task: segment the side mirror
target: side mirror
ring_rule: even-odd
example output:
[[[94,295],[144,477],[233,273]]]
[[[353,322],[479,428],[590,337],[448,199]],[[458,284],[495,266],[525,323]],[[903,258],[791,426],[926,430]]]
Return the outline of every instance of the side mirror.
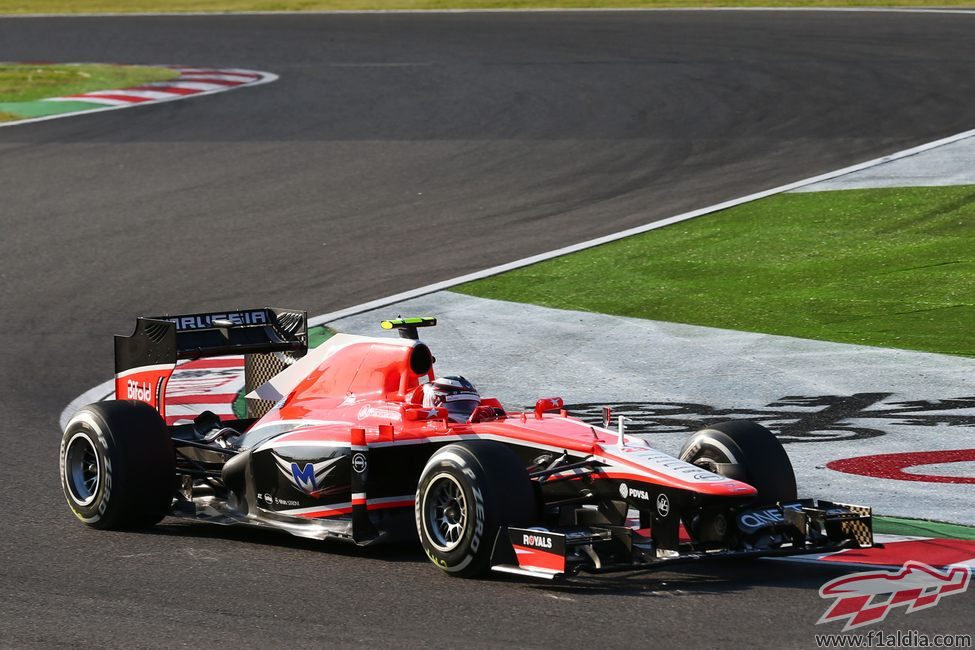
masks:
[[[551,398],[544,398],[537,400],[534,411],[536,419],[541,419],[542,415],[545,411],[558,410],[562,409],[564,405],[562,397],[553,397]]]
[[[477,423],[505,419],[506,413],[500,408],[482,404],[474,410],[468,420],[468,423]]]

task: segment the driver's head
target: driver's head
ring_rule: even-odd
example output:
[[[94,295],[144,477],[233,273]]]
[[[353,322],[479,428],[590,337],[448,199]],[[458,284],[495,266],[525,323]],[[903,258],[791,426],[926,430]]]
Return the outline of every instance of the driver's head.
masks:
[[[467,380],[460,376],[447,376],[437,378],[422,386],[423,394],[422,405],[427,408],[442,407],[448,409],[449,419],[454,422],[466,422],[480,403],[480,397],[475,387]]]

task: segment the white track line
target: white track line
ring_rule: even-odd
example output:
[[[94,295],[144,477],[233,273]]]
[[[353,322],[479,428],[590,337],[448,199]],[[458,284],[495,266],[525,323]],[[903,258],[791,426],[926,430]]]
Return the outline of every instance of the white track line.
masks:
[[[59,420],[59,426],[64,430],[71,416],[83,407],[89,404],[114,398],[115,390],[115,380],[111,379],[83,393],[70,402],[64,409],[61,414]]]
[[[142,98],[152,100],[164,99],[173,97],[174,93],[163,92],[159,91],[136,90],[122,89],[106,89],[108,90],[91,91],[73,96],[64,97],[48,98],[47,101],[91,101],[95,99],[101,99],[98,95],[113,95],[125,97],[129,97]],[[138,103],[129,101],[128,103]]]
[[[46,98],[45,101],[68,102],[82,102],[92,104],[98,104],[110,107],[129,107],[135,104],[134,102],[118,99],[87,97],[81,99],[74,97],[70,98],[66,97],[58,97],[56,98]],[[101,109],[91,109],[84,112],[96,112]],[[68,113],[64,114],[57,114],[57,116],[66,115],[72,115],[78,113]]]
[[[183,17],[311,15],[360,15],[441,14],[527,14],[550,13],[634,13],[657,12],[817,12],[871,13],[975,14],[975,10],[962,8],[884,7],[663,7],[617,7],[613,8],[540,8],[506,9],[474,8],[468,9],[332,10],[301,10],[201,12],[63,13],[1,14],[0,19],[11,18],[114,18],[137,17]]]
[[[911,156],[964,139],[975,136],[974,129],[885,156],[830,172],[670,217],[601,237],[514,261],[354,306],[317,316],[309,320],[309,325],[320,325],[335,320],[456,286],[465,283],[482,279],[516,269],[625,238],[757,200],[815,183],[831,179]]]

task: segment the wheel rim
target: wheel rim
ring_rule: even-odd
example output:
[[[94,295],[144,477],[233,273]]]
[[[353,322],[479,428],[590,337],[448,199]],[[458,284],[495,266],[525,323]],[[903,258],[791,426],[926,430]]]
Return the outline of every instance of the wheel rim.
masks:
[[[439,551],[448,552],[456,548],[462,541],[465,533],[468,519],[467,503],[462,486],[456,478],[449,474],[441,473],[434,477],[430,483],[424,501],[424,521],[430,543]]]
[[[68,493],[72,500],[81,506],[87,506],[93,502],[98,492],[100,481],[100,460],[91,439],[84,432],[79,432],[72,437],[68,443],[65,454],[64,478]]]

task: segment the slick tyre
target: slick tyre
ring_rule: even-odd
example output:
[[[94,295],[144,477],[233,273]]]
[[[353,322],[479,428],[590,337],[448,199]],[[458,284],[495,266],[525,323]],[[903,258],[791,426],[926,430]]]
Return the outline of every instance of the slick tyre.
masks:
[[[758,490],[754,503],[761,504],[795,500],[797,495],[795,474],[788,456],[779,440],[766,427],[744,419],[719,423],[697,432],[690,437],[681,449],[680,458],[685,461],[750,484]]]
[[[529,525],[537,517],[536,494],[524,464],[512,450],[500,443],[488,441],[469,441],[446,446],[433,454],[423,471],[419,482],[415,502],[416,526],[422,547],[432,562],[449,575],[460,577],[478,576],[489,570],[490,558],[499,527]]]
[[[60,446],[60,479],[65,498],[73,513],[86,525],[101,529],[130,529],[148,527],[158,522],[170,512],[175,486],[175,452],[164,421],[155,409],[141,401],[108,401],[86,406],[72,417],[65,429]]]

